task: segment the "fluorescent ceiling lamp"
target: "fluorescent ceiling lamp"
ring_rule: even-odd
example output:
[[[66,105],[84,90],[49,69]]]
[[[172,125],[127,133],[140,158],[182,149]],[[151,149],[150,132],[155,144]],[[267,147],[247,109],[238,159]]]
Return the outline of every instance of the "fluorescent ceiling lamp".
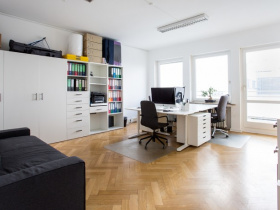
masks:
[[[157,30],[163,33],[168,31],[176,29],[187,26],[203,21],[208,20],[208,16],[206,14],[203,14],[199,15],[189,18],[179,21],[173,23],[160,27],[157,28]]]

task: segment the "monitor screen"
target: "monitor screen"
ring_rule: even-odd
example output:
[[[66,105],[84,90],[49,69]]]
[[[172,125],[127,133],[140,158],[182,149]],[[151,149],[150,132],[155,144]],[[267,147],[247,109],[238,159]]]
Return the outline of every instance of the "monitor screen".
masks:
[[[151,88],[151,91],[152,101],[157,104],[171,104],[175,105],[175,89],[174,87],[170,87],[168,88]]]

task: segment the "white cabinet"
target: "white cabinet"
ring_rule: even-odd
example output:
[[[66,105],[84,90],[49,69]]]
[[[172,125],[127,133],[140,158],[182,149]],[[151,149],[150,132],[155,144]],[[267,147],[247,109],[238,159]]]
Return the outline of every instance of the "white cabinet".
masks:
[[[194,113],[196,114],[189,115],[188,118],[188,144],[191,145],[195,146],[199,146],[207,141],[209,141],[211,138],[211,114],[209,113]]]
[[[0,51],[0,130],[4,129],[3,128],[3,75],[4,77],[3,70],[3,53],[4,52]]]
[[[21,127],[29,127],[31,130],[31,134],[36,136],[48,143],[60,141],[66,139],[66,85],[66,73],[67,65],[66,60],[41,56],[10,52],[4,52],[4,125],[4,129],[7,129]]]

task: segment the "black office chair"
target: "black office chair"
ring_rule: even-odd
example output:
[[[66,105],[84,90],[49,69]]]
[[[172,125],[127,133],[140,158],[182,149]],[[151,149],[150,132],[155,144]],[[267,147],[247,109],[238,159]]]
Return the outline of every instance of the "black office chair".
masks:
[[[157,136],[156,130],[162,128],[166,127],[168,124],[168,120],[167,116],[163,116],[159,117],[158,118],[156,108],[154,103],[150,101],[141,101],[141,125],[145,126],[153,130],[153,134],[143,138],[142,138],[139,140],[139,144],[141,144],[142,140],[149,138],[150,138],[146,144],[145,147],[146,150],[147,148],[147,146],[150,142],[151,141],[155,142],[156,138],[163,146],[163,150],[164,149],[166,145],[160,140],[160,138],[165,140],[167,145],[168,140],[165,138],[158,135]],[[166,117],[166,123],[162,123],[158,122],[158,119],[163,117]]]
[[[222,122],[224,122],[226,119],[226,107],[228,100],[228,95],[224,95],[223,97],[222,95],[219,101],[218,106],[216,109],[216,113],[211,113],[211,123],[215,125],[213,127],[212,138],[214,138],[215,132],[218,131],[226,135],[227,138],[228,136],[228,132],[225,130],[221,129],[217,129],[217,123]]]

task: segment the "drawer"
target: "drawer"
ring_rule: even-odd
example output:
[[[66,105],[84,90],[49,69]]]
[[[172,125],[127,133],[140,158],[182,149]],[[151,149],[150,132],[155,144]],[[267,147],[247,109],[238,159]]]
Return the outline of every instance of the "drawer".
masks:
[[[206,129],[204,128],[209,129],[210,129],[211,125],[211,122],[209,121],[202,121],[204,122],[200,122],[197,124],[198,130],[198,131],[201,130]]]
[[[197,143],[198,144],[194,146],[199,146],[208,141],[211,139],[211,135],[209,133],[208,135],[200,136],[202,137],[198,138]]]
[[[109,111],[108,110],[108,106],[93,106],[95,107],[90,107],[90,113],[105,112]]]
[[[71,91],[73,92],[68,91],[67,94],[67,99],[76,98],[89,98],[89,92],[87,91],[79,92]]]
[[[67,137],[68,139],[72,139],[81,137],[89,135],[89,127],[87,126],[82,127],[69,129],[67,131]]]
[[[75,98],[69,97],[71,98],[67,98],[67,104],[89,104],[89,99],[88,97],[84,98],[80,97],[73,97]]]
[[[73,118],[67,119],[67,129],[71,128],[75,128],[80,127],[89,126],[89,117],[81,117],[79,118]]]
[[[201,124],[207,122],[211,122],[211,118],[209,117],[199,117],[201,118],[197,118],[198,125],[199,124]]]
[[[83,110],[79,111],[68,111],[67,114],[67,118],[73,118],[88,117],[89,115],[89,110]]]
[[[74,104],[72,105],[67,105],[67,112],[76,111],[89,110],[89,104],[75,104],[77,105]]]

